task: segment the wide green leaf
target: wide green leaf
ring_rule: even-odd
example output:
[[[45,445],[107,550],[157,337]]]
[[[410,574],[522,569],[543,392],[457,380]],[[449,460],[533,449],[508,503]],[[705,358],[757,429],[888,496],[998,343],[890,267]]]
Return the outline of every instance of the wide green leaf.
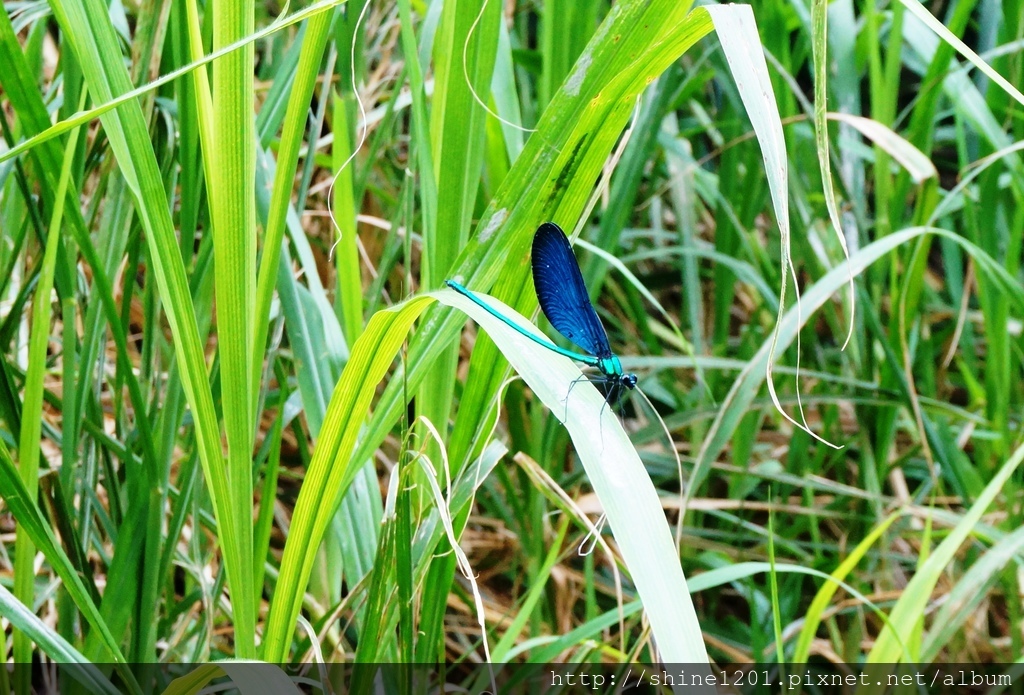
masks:
[[[675,545],[657,493],[638,455],[615,414],[598,391],[569,359],[548,350],[510,327],[462,295],[447,290],[436,295],[439,301],[464,311],[486,330],[518,373],[552,413],[566,426],[588,478],[598,497],[650,621],[661,659],[667,663],[708,663],[700,627],[675,550]],[[479,297],[525,330],[547,340],[535,327],[508,307],[485,295]]]

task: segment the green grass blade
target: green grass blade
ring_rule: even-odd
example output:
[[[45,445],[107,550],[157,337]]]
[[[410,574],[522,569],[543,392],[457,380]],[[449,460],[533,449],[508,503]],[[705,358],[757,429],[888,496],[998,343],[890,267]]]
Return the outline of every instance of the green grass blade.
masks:
[[[823,613],[842,582],[857,565],[871,547],[901,514],[895,513],[885,519],[863,538],[845,559],[830,575],[833,580],[822,585],[805,614],[805,621],[797,640],[791,659],[794,664],[805,664],[810,654],[810,649]]]
[[[900,0],[901,4],[905,6],[912,14],[932,30],[945,42],[953,47],[983,73],[992,80],[1009,95],[1020,104],[1024,106],[1024,95],[1018,89],[995,70],[938,20],[917,0]]]
[[[98,668],[92,666],[84,656],[27,608],[4,587],[0,584],[0,613],[14,625],[19,632],[23,632],[37,644],[41,652],[57,662],[73,665],[62,671],[61,675],[73,678],[90,692],[115,695],[121,692],[103,674]]]
[[[116,110],[107,112],[101,119],[121,172],[134,197],[152,261],[151,265],[166,312],[183,378],[182,382],[194,417],[203,465],[220,529],[228,575],[248,584],[251,580],[251,562],[242,563],[243,554],[232,514],[238,513],[229,506],[232,496],[222,459],[219,427],[207,378],[205,358],[198,331],[192,299],[170,217],[166,195],[144,117],[137,102],[129,101]],[[100,102],[111,102],[115,95],[131,91],[131,86],[105,6],[97,0],[68,0],[52,6],[63,31],[75,49],[91,93]],[[251,507],[251,498],[247,503],[246,514]],[[255,609],[254,603],[242,611]]]
[[[432,239],[436,236],[433,228],[437,221],[437,209],[438,187],[430,134],[430,123],[426,104],[425,81],[413,25],[410,0],[399,0],[398,4],[401,24],[402,47],[407,66],[411,96],[411,139],[414,148],[416,168],[419,178],[418,196],[422,207],[423,238]]]
[[[999,581],[999,573],[1024,552],[1024,528],[1019,528],[1000,540],[970,566],[950,592],[948,598],[939,609],[923,642],[919,658],[922,663],[931,663],[940,658],[941,650],[952,640],[961,635],[965,624],[976,615],[980,605],[989,595],[990,588]]]
[[[58,542],[53,532],[34,502],[35,497],[22,481],[5,444],[0,439],[0,495],[32,542],[44,555],[63,581],[65,586],[88,623],[99,635],[108,651],[108,656],[117,666],[119,672],[126,681],[131,692],[136,693],[141,692],[130,670],[117,642],[109,632],[91,595]]]
[[[569,360],[542,347],[459,293],[437,293],[438,300],[466,312],[494,338],[504,355],[547,407],[568,429],[589,480],[600,500],[616,539],[617,544],[647,612],[661,657],[667,663],[708,663],[700,627],[674,548],[674,542],[655,490],[646,471],[617,418],[593,385],[585,381],[572,385],[583,376]],[[524,330],[538,335],[537,328],[494,299],[480,296]]]
[[[0,154],[0,162],[13,158],[43,143],[68,131],[75,126],[87,123],[124,104],[134,100],[219,58],[255,42],[287,27],[335,7],[347,0],[322,0],[257,31],[253,32],[234,43],[209,54],[203,58],[164,75],[153,81],[136,88],[129,89],[104,101],[99,105],[61,121],[35,136]]]
[[[41,269],[32,308],[32,321],[28,352],[28,368],[25,379],[24,396],[19,446],[20,473],[31,499],[38,493],[38,477],[43,414],[43,381],[47,368],[47,352],[52,314],[51,300],[58,248],[67,193],[79,130],[75,128],[69,137],[55,197],[55,205],[49,226]],[[15,595],[27,606],[34,606],[34,561],[35,549],[28,537],[26,529],[18,527],[15,560]],[[32,661],[32,648],[24,633],[16,632],[14,636],[14,656],[16,662],[26,663]]]
[[[826,117],[828,89],[828,63],[826,54],[828,6],[827,0],[813,0],[811,9],[815,99],[814,104],[814,117],[817,152],[826,204],[830,220],[843,250],[844,256],[848,258],[849,252],[844,234],[832,179],[829,135]],[[843,346],[852,338],[855,326],[855,294],[852,275],[849,276],[849,300],[850,307],[849,330]]]
[[[1020,446],[999,470],[972,505],[961,521],[954,527],[913,576],[889,616],[889,621],[880,633],[867,657],[867,663],[898,663],[902,661],[917,662],[920,654],[907,652],[903,645],[909,644],[934,588],[960,546],[972,532],[986,510],[1000,493],[1024,458],[1024,446]]]
[[[336,224],[338,237],[334,251],[336,256],[337,284],[336,303],[347,345],[353,345],[363,328],[363,300],[362,273],[357,225],[357,206],[354,197],[354,159],[350,161],[352,153],[351,135],[348,116],[350,102],[335,94],[333,98],[333,116],[332,127],[335,142],[332,151],[334,169],[337,173],[334,182],[332,208]]]
[[[473,290],[491,287],[497,297],[515,297],[515,307],[524,314],[534,312],[537,298],[528,289],[528,266],[505,261],[524,255],[537,225],[550,219],[571,228],[591,196],[593,184],[633,110],[637,97],[649,81],[713,28],[705,12],[687,14],[685,5],[661,1],[648,5],[630,2],[615,5],[538,125],[482,217],[475,234],[461,254],[452,277]],[[472,368],[482,370],[469,385],[470,395],[464,394],[450,449],[454,461],[464,459],[479,421],[503,377],[504,363],[489,341],[483,341],[475,347]],[[408,388],[417,388],[435,359],[453,340],[461,324],[453,314],[439,320],[428,316],[426,330],[419,331],[410,349]],[[367,456],[382,440],[401,412],[399,383],[392,383],[385,391],[357,455]]]
[[[422,276],[426,287],[438,287],[447,276],[467,240],[483,162],[486,110],[477,100],[486,96],[490,85],[495,59],[500,3],[493,0],[453,0],[444,4],[438,33],[435,39],[435,86],[430,117],[431,139],[430,146],[437,184],[436,223],[425,228],[424,244],[428,267]]]
[[[438,287],[446,279],[469,238],[472,218],[480,182],[483,163],[487,114],[479,99],[487,99],[494,68],[501,3],[493,0],[451,0],[443,4],[438,32],[434,39],[435,87],[431,106],[429,151],[432,157],[437,199],[432,208],[437,218],[425,224],[423,237],[424,259],[421,281],[426,288]],[[418,391],[419,412],[433,423],[444,423],[449,416],[458,359],[458,346],[452,344],[433,361],[432,368]],[[437,461],[439,451],[432,444],[427,451],[428,457]],[[429,144],[419,141],[418,148],[425,148]]]
[[[297,501],[265,630],[264,660],[275,664],[283,661],[286,657],[319,545],[334,514],[337,502],[352,482],[364,458],[352,458],[352,452],[378,383],[390,366],[412,323],[433,299],[420,296],[394,309],[376,313],[354,346],[348,363],[332,396],[316,448]]]
[[[793,307],[778,324],[777,337],[763,344],[735,381],[723,401],[699,453],[688,487],[687,495],[692,496],[701,485],[712,463],[723,450],[757,393],[764,379],[763,373],[773,351],[772,344],[780,351],[788,347],[805,321],[837,291],[847,279],[850,270],[856,277],[877,260],[893,250],[925,234],[936,234],[952,240],[961,245],[996,278],[1002,289],[1019,305],[1024,296],[1002,268],[976,246],[959,236],[945,230],[929,227],[917,227],[894,233],[865,247],[846,262],[835,267],[802,295],[802,312]]]
[[[769,187],[781,239],[779,308],[772,343],[766,363],[766,383],[773,402],[777,401],[772,371],[779,342],[787,288],[787,279],[791,275],[796,284],[796,271],[791,255],[788,163],[781,121],[750,5],[725,5],[703,7],[711,16],[741,97],[760,145]],[[777,409],[786,419],[823,443],[827,443],[809,429],[800,407],[800,422],[790,416],[776,403]]]
[[[294,82],[291,87],[279,146],[269,210],[265,225],[257,287],[255,317],[256,324],[252,346],[252,393],[258,392],[269,325],[271,303],[278,276],[278,269],[287,213],[291,200],[292,187],[304,130],[310,100],[327,40],[333,12],[324,12],[313,17],[307,26]]]
[[[253,568],[252,506],[253,502],[252,460],[255,422],[255,392],[252,381],[256,291],[255,136],[253,89],[254,50],[251,43],[214,62],[212,78],[212,141],[203,143],[208,189],[217,192],[209,197],[213,237],[218,339],[224,423],[228,450],[227,468],[228,488],[227,508],[234,514],[236,567]],[[256,593],[249,570],[234,576],[231,586],[235,631],[235,654],[241,658],[255,658]],[[222,48],[254,33],[254,0],[224,0],[213,4],[213,50]]]

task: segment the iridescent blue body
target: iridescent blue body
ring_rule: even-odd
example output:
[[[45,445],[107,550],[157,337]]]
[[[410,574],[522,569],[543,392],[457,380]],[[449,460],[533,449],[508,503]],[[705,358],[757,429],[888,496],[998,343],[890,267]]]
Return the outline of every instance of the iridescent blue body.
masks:
[[[602,375],[600,381],[610,386],[604,394],[609,404],[617,401],[622,389],[634,389],[637,382],[636,374],[625,373],[618,357],[613,354],[605,331],[589,298],[580,269],[567,238],[559,226],[553,223],[544,223],[536,231],[532,248],[532,267],[535,286],[541,309],[552,325],[565,337],[591,354],[587,355],[567,350],[527,332],[493,309],[460,284],[451,280],[445,281],[448,286],[466,297],[526,337],[555,352],[597,369]]]

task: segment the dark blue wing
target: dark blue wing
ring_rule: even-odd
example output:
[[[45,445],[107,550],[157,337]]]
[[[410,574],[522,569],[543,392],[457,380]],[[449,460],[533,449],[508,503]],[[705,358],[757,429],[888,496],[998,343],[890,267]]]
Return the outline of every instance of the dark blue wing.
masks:
[[[532,247],[532,267],[536,290],[541,308],[552,325],[566,338],[593,355],[600,357],[611,356],[611,350],[607,335],[590,301],[580,269],[568,240],[561,228],[553,223],[544,223],[536,231]]]

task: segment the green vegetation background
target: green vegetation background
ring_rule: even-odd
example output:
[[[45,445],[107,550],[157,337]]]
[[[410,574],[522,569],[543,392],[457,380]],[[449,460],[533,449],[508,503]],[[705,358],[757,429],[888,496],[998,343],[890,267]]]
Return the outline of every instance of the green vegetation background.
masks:
[[[1012,2],[767,2],[694,10],[676,0],[412,1],[329,0],[303,8],[250,1],[6,2],[0,17],[0,297],[0,489],[6,521],[0,549],[0,653],[7,659],[118,663],[120,684],[138,692],[152,675],[122,664],[226,659],[412,661],[689,660],[1010,661],[1024,652],[1019,566],[1023,559],[1021,448],[1024,188],[1021,157],[1024,12]],[[615,349],[651,403],[632,398],[617,421],[592,401],[559,405],[542,390],[562,359],[542,351],[511,380],[516,344],[498,331],[473,330],[439,290],[448,276],[536,317],[527,253],[534,229],[549,219],[578,234],[577,255]]]

